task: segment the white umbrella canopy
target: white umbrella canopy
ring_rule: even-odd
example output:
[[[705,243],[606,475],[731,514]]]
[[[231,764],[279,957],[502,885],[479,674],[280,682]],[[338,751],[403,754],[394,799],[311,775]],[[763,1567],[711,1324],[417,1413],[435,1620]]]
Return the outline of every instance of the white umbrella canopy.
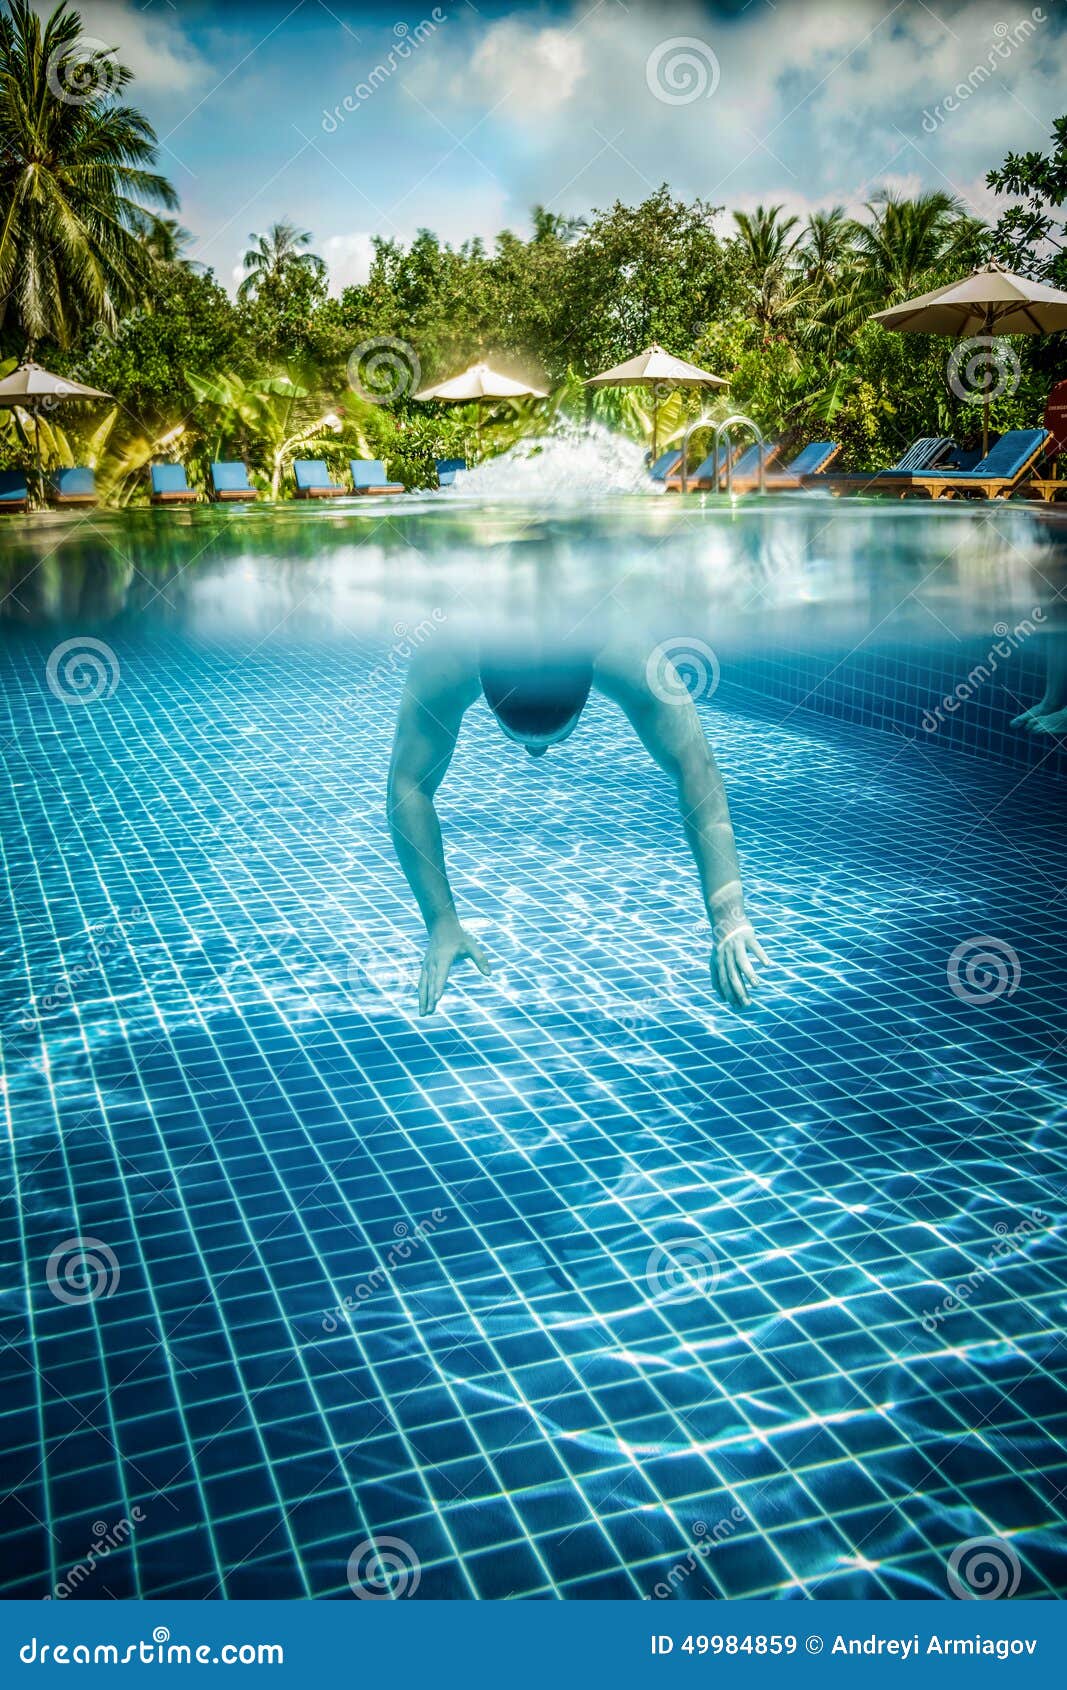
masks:
[[[1067,293],[1009,272],[996,262],[991,262],[961,280],[874,314],[873,320],[899,332],[919,332],[963,336],[979,333],[1013,334],[1050,333],[1067,328]]]
[[[41,460],[39,423],[41,410],[68,400],[111,399],[112,395],[67,377],[57,376],[33,362],[25,362],[0,381],[0,408],[28,410],[34,416],[36,449],[40,498],[44,498],[44,474]]]
[[[993,260],[960,280],[874,314],[873,320],[896,332],[954,335],[958,338],[1056,332],[1067,328],[1067,293],[1007,271]],[[989,392],[983,400],[983,454],[988,450],[989,420]]]
[[[464,403],[527,397],[544,398],[548,396],[545,391],[524,382],[515,380],[500,373],[484,362],[472,365],[459,375],[420,391],[414,397],[420,401],[436,400],[441,402]]]
[[[66,399],[112,398],[110,394],[69,378],[55,375],[33,362],[21,365],[0,381],[0,407],[34,409],[43,408]]]
[[[414,395],[416,400],[459,404],[474,403],[479,407],[476,416],[476,435],[480,441],[481,406],[498,400],[528,398],[548,398],[544,390],[503,375],[484,362],[477,362],[460,374],[443,382],[424,389]]]
[[[656,459],[658,440],[658,403],[660,391],[667,388],[725,387],[729,384],[725,379],[670,354],[655,342],[630,359],[587,380],[585,385],[596,388],[604,387],[642,386],[653,390],[653,423],[652,458]]]

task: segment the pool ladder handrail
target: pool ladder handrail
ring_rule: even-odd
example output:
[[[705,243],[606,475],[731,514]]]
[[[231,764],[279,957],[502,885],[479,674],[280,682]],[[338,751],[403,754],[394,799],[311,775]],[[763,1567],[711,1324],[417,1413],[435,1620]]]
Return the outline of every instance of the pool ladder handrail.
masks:
[[[735,413],[715,425],[713,450],[714,460],[714,489],[718,491],[720,439],[726,432],[731,450],[734,443],[728,432],[736,426],[741,426],[751,431],[760,449],[758,468],[758,490],[761,495],[766,494],[764,452],[764,436],[758,425],[750,418],[740,413]],[[702,415],[686,428],[683,437],[681,479],[681,490],[684,494],[688,489],[688,450],[691,437],[700,427],[710,425],[714,419]],[[732,449],[726,463],[726,493],[732,495],[732,466],[733,456]]]

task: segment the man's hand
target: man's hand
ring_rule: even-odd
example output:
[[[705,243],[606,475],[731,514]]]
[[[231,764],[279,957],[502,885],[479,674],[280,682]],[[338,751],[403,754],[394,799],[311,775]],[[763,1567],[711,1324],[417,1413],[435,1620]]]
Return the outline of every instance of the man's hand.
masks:
[[[489,976],[491,971],[487,957],[478,943],[466,932],[455,917],[439,920],[430,931],[428,948],[422,966],[419,983],[419,1014],[425,1016],[434,1012],[447,984],[453,964],[464,958],[469,958],[484,976]]]
[[[727,1006],[734,1008],[747,1008],[750,1002],[749,990],[758,986],[758,978],[753,965],[753,959],[769,966],[769,959],[749,923],[745,921],[723,934],[716,932],[714,947],[710,962],[712,981],[718,995]]]

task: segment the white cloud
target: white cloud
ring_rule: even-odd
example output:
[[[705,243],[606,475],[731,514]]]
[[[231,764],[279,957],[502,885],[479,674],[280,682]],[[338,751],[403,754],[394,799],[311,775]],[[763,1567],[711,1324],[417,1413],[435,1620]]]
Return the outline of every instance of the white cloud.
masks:
[[[124,0],[82,0],[78,7],[85,36],[117,49],[117,58],[135,74],[134,94],[168,92],[184,94],[206,85],[210,70],[183,33],[176,10],[165,8],[150,12]],[[36,7],[45,17],[55,8],[51,0]]]
[[[589,7],[586,0],[573,0],[572,12],[554,29],[519,14],[489,24],[474,14],[460,16],[413,73],[419,97],[497,178],[505,197],[506,221],[519,224],[535,201],[565,213],[643,197],[665,180],[677,194],[734,206],[758,201],[858,205],[887,180],[947,189],[988,211],[982,177],[1009,150],[1043,146],[1061,106],[1067,51],[1051,0],[1044,0],[1049,21],[1030,29],[1031,6],[999,16],[1004,0],[944,0],[934,9],[908,4],[889,9],[881,0],[790,0],[774,13],[755,5],[730,18],[712,16],[697,3]],[[695,46],[697,92],[691,100],[657,98],[651,69],[681,37]],[[992,54],[995,71],[931,134],[923,115]],[[671,97],[684,82],[660,90]],[[709,69],[701,84],[700,58]]]
[[[505,96],[509,113],[521,119],[541,116],[564,107],[581,83],[587,70],[582,39],[573,29],[535,28],[514,19],[505,19],[492,24],[476,49],[467,76],[456,80],[454,87],[469,97],[473,85],[479,96],[491,104]]]
[[[374,254],[371,234],[359,231],[350,233],[333,235],[326,238],[318,249],[328,266],[330,293],[340,294],[345,287],[365,283],[368,279]]]

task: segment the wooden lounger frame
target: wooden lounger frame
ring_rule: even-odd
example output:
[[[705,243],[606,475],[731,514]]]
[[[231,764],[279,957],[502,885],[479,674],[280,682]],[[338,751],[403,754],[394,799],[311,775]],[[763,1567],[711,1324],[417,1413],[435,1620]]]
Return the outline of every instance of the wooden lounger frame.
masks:
[[[1003,497],[1018,489],[1036,463],[1047,454],[1049,443],[1047,434],[1045,440],[1038,443],[1018,471],[1010,477],[956,478],[946,479],[935,474],[915,476],[905,491],[928,495],[931,500],[946,497],[950,498],[961,492],[981,492],[988,501]]]

